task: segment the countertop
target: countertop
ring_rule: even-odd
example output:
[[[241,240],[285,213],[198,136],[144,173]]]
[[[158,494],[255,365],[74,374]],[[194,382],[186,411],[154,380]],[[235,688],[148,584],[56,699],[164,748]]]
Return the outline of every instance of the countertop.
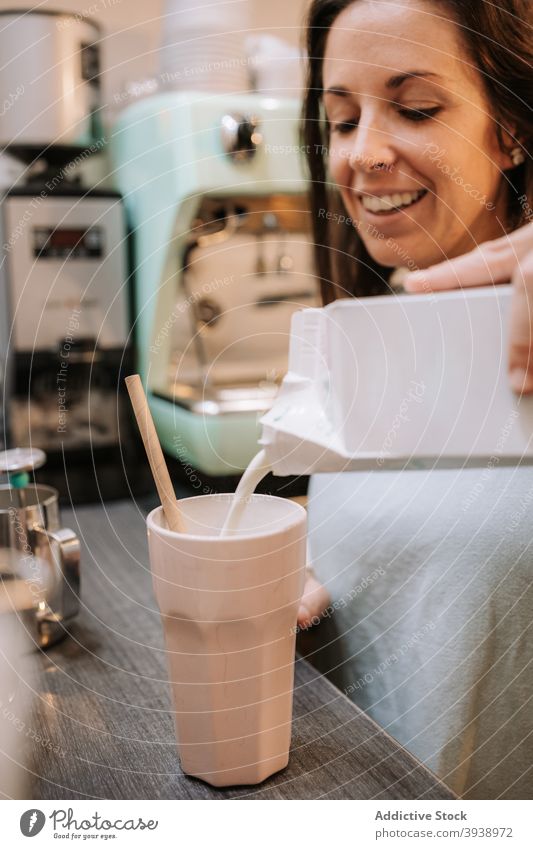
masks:
[[[120,501],[63,511],[63,524],[76,530],[82,542],[82,609],[64,641],[37,656],[38,682],[32,726],[35,731],[34,758],[30,769],[33,799],[213,799],[236,798],[275,799],[456,799],[451,791],[303,658],[296,660],[292,749],[288,768],[257,786],[217,789],[181,773],[176,747],[170,690],[168,684],[162,630],[153,594],[149,569],[144,513],[134,502]]]

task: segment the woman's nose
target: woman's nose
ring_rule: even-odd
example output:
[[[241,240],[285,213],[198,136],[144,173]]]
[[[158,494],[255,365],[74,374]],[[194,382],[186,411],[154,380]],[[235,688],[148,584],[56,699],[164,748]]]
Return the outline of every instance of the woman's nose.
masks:
[[[353,136],[353,143],[349,155],[349,163],[354,170],[371,171],[379,167],[390,167],[396,159],[392,144],[392,140],[389,133],[375,122],[364,123],[360,121]]]

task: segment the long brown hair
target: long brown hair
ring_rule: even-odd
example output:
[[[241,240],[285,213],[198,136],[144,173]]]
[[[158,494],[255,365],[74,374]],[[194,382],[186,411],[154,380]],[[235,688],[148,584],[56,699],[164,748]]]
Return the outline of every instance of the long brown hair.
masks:
[[[478,68],[497,128],[499,142],[503,150],[503,128],[515,128],[513,145],[520,145],[525,156],[525,163],[506,172],[508,184],[508,226],[513,229],[526,222],[533,206],[533,161],[531,157],[533,134],[533,43],[531,22],[532,0],[498,0],[497,4],[484,0],[426,0],[433,6],[438,5],[458,24],[467,53],[474,66]],[[303,111],[302,131],[309,172],[315,258],[324,304],[339,297],[375,295],[390,292],[388,281],[392,269],[379,265],[371,258],[351,221],[347,217],[337,190],[328,183],[326,169],[329,129],[322,111],[323,80],[322,71],[326,40],[330,29],[338,15],[356,0],[313,0],[307,17],[307,44],[308,64],[306,93]]]

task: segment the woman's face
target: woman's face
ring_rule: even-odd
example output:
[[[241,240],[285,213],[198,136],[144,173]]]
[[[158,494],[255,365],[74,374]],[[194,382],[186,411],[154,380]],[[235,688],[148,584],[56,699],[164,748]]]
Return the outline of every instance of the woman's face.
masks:
[[[439,5],[403,0],[401,4],[380,0],[356,0],[338,16],[328,35],[323,66],[324,103],[330,128],[329,171],[370,255],[383,266],[424,267],[468,251],[479,242],[501,235],[505,223],[506,197],[503,170],[512,167],[508,154],[500,151],[490,107],[483,92],[480,74],[469,62],[456,25],[448,20]]]

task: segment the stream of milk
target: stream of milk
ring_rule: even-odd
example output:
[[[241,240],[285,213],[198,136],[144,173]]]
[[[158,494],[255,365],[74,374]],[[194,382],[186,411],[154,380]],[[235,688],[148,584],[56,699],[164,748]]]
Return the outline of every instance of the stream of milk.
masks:
[[[220,535],[221,537],[229,535],[235,532],[238,526],[247,503],[260,481],[271,471],[271,467],[266,461],[266,455],[264,450],[261,450],[252,460],[245,471],[236,490],[230,505],[230,509],[221,531]]]

